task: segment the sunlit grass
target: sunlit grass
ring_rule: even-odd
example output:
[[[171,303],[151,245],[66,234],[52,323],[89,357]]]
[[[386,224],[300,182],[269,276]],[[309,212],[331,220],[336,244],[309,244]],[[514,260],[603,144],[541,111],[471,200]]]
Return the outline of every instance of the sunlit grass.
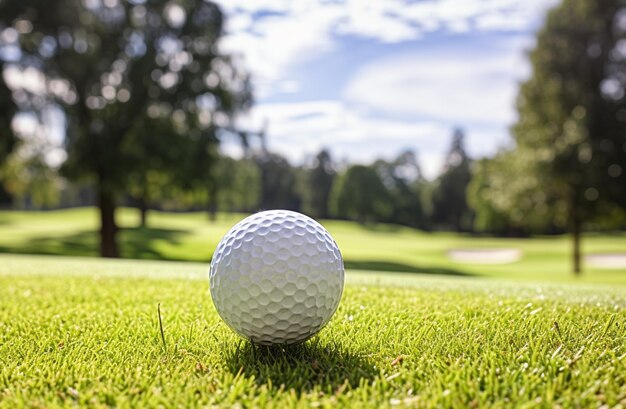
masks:
[[[589,282],[626,283],[626,269],[602,270],[587,266],[582,278],[575,279],[571,273],[571,240],[565,236],[518,239],[479,237],[449,233],[427,233],[408,228],[386,225],[364,226],[352,222],[334,221],[322,221],[336,239],[344,256],[347,266],[354,269],[494,277],[519,280],[580,281]],[[121,209],[117,220],[123,228],[120,233],[122,256],[130,258],[184,260],[208,262],[221,236],[246,215],[232,214],[219,214],[216,222],[209,221],[205,213],[181,214],[150,212],[148,228],[138,228],[138,212],[133,209]],[[94,208],[44,212],[0,212],[0,252],[34,253],[85,256],[96,256],[98,246],[97,225],[98,217]],[[457,263],[449,260],[445,252],[454,248],[519,248],[524,252],[520,262],[503,265],[484,265]],[[583,241],[583,251],[587,253],[608,252],[626,252],[626,233],[609,235],[586,235]]]
[[[209,298],[205,264],[84,259],[56,257],[0,256],[0,407],[112,406],[121,407],[155,406],[174,407],[219,406],[264,407],[315,406],[384,407],[400,405],[424,407],[479,407],[485,405],[535,407],[594,407],[626,404],[626,288],[593,285],[519,284],[463,278],[434,278],[412,275],[349,272],[344,296],[336,316],[320,335],[301,346],[283,350],[256,349],[241,341],[219,319]],[[166,346],[159,333],[157,305],[161,305]]]

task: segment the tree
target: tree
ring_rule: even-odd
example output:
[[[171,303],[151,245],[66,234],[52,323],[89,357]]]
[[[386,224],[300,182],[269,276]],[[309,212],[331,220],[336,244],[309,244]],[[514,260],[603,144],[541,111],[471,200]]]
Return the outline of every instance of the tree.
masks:
[[[256,157],[256,162],[260,172],[261,184],[260,209],[276,209],[299,210],[302,202],[297,190],[297,176],[296,171],[285,158],[277,154],[265,152]]]
[[[305,182],[302,190],[303,202],[303,207],[305,212],[315,218],[329,218],[329,201],[332,188],[336,173],[334,169],[330,153],[327,149],[322,149],[316,156],[313,164],[313,168],[307,171],[305,178]]]
[[[224,211],[235,212],[252,212],[256,210],[259,203],[261,187],[261,178],[259,169],[251,159],[245,158],[237,160],[227,156],[220,156],[215,168],[216,174],[215,178],[218,188],[214,199],[218,208]]]
[[[422,200],[422,190],[424,182],[419,164],[416,156],[413,151],[408,150],[403,152],[395,159],[391,161],[377,160],[373,166],[377,171],[381,180],[389,193],[393,209],[388,221],[399,224],[415,227],[425,227],[425,217],[424,206]]]
[[[180,173],[180,169],[189,163],[189,157],[182,149],[186,146],[185,137],[179,134],[172,126],[172,121],[166,118],[151,118],[147,116],[138,119],[142,122],[130,131],[120,148],[129,161],[134,164],[127,175],[126,191],[134,201],[140,213],[140,227],[146,227],[148,209],[152,201],[165,199],[168,195],[172,195],[171,186],[180,183],[174,176]],[[193,177],[185,180],[195,180]]]
[[[499,194],[491,183],[493,182],[490,176],[498,171],[507,164],[501,160],[503,155],[501,154],[489,159],[485,158],[475,162],[472,172],[471,180],[467,188],[467,200],[470,207],[475,214],[473,226],[474,231],[500,234],[504,234],[511,231],[513,223],[507,213],[500,210],[494,205],[493,201],[499,198],[490,196]]]
[[[120,0],[80,2],[73,0],[26,0],[0,3],[0,25],[15,26],[19,33],[20,65],[34,67],[44,74],[46,93],[35,97],[62,108],[66,118],[66,145],[69,156],[62,169],[69,178],[88,180],[96,185],[100,215],[101,256],[118,257],[115,214],[117,194],[126,190],[132,175],[147,171],[141,164],[147,158],[129,155],[125,147],[147,121],[169,122],[165,129],[173,131],[153,134],[154,138],[168,138],[171,148],[180,143],[181,152],[191,152],[190,145],[202,151],[209,151],[211,146],[199,146],[199,141],[208,145],[215,144],[215,129],[228,124],[230,117],[249,103],[248,78],[238,71],[230,58],[220,53],[216,44],[222,32],[223,16],[216,4],[201,0],[136,2]],[[186,175],[192,178],[207,177],[204,172],[191,172]],[[212,166],[210,162],[203,162],[203,168]],[[178,158],[179,163],[185,163],[186,158]],[[163,151],[157,150],[156,156],[161,157]]]
[[[16,143],[16,139],[11,127],[11,123],[14,115],[17,110],[17,107],[13,100],[11,91],[5,82],[2,75],[3,69],[2,64],[0,64],[0,151],[0,176],[2,176],[2,169],[6,162]],[[6,178],[0,177],[0,207],[4,203],[10,204],[11,197],[9,192],[7,192],[4,183]]]
[[[52,207],[58,205],[60,197],[60,188],[63,182],[58,173],[46,163],[45,157],[41,155],[36,154],[31,156],[13,155],[8,160],[3,169],[3,175],[6,180],[6,187],[13,199],[14,205],[17,204],[19,208],[28,209],[39,209]]]
[[[458,231],[466,231],[471,229],[472,219],[472,213],[467,203],[466,194],[467,187],[471,179],[470,160],[465,151],[464,146],[464,134],[461,129],[456,129],[453,134],[451,147],[446,157],[443,173],[439,177],[433,192],[433,221],[441,226],[448,228],[452,228]]]
[[[375,169],[372,167],[361,165],[353,165],[347,169],[333,189],[332,198],[333,212],[336,217],[357,221],[361,223],[372,222],[377,222],[385,220],[392,213],[392,207],[389,194]]]
[[[17,107],[13,100],[11,91],[5,82],[2,75],[2,65],[0,65],[0,112],[2,113],[0,116],[0,167],[5,163],[9,155],[12,151],[16,143],[16,139],[11,127],[11,122],[17,110]]]
[[[626,61],[623,44],[626,39],[626,9],[622,1],[566,0],[549,12],[544,26],[538,35],[536,46],[530,54],[532,76],[521,86],[517,102],[518,120],[513,129],[516,148],[509,153],[509,161],[501,173],[493,176],[504,197],[500,204],[517,222],[524,223],[523,218],[541,214],[567,229],[573,236],[573,272],[581,272],[581,256],[580,243],[581,233],[586,223],[612,212],[607,209],[626,206],[626,149],[624,135],[626,128],[626,100],[624,96]]]

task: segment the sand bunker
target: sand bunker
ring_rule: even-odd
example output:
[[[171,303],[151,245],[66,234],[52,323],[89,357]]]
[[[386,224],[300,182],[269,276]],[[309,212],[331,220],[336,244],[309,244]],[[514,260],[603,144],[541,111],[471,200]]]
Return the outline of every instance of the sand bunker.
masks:
[[[598,268],[611,269],[622,269],[626,268],[626,253],[605,253],[603,254],[591,254],[586,256],[585,259],[586,263],[590,266]]]
[[[478,264],[504,264],[517,262],[521,259],[522,253],[521,249],[511,248],[501,248],[499,249],[452,249],[447,252],[448,257],[452,260],[458,262]]]

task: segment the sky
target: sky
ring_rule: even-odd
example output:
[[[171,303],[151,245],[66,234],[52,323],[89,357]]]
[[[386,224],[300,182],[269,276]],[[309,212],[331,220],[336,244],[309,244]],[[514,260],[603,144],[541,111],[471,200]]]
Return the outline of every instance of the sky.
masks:
[[[515,99],[519,83],[531,73],[525,54],[533,47],[535,33],[540,28],[547,10],[556,4],[555,0],[292,0],[217,0],[227,16],[226,33],[220,45],[224,51],[238,56],[252,76],[256,103],[250,111],[239,118],[240,127],[251,130],[260,129],[267,123],[267,140],[269,149],[285,156],[294,164],[299,164],[323,148],[329,149],[337,162],[368,163],[379,157],[391,159],[407,148],[417,152],[425,177],[433,178],[440,172],[454,129],[458,127],[465,131],[467,151],[474,159],[490,155],[510,143],[509,127],[515,120]],[[235,154],[238,148],[234,141],[225,145],[224,150]]]

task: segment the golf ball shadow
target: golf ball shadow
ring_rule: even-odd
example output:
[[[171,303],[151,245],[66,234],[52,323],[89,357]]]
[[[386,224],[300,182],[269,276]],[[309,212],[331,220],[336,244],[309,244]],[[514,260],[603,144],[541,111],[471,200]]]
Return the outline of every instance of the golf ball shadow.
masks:
[[[225,347],[222,351],[223,360],[228,370],[235,376],[244,376],[259,385],[275,390],[281,388],[294,390],[297,394],[306,393],[316,389],[332,393],[338,389],[347,385],[354,389],[370,384],[379,374],[378,368],[368,358],[371,354],[347,349],[335,343],[318,342],[319,337],[307,343],[287,346],[261,346],[246,342]]]

